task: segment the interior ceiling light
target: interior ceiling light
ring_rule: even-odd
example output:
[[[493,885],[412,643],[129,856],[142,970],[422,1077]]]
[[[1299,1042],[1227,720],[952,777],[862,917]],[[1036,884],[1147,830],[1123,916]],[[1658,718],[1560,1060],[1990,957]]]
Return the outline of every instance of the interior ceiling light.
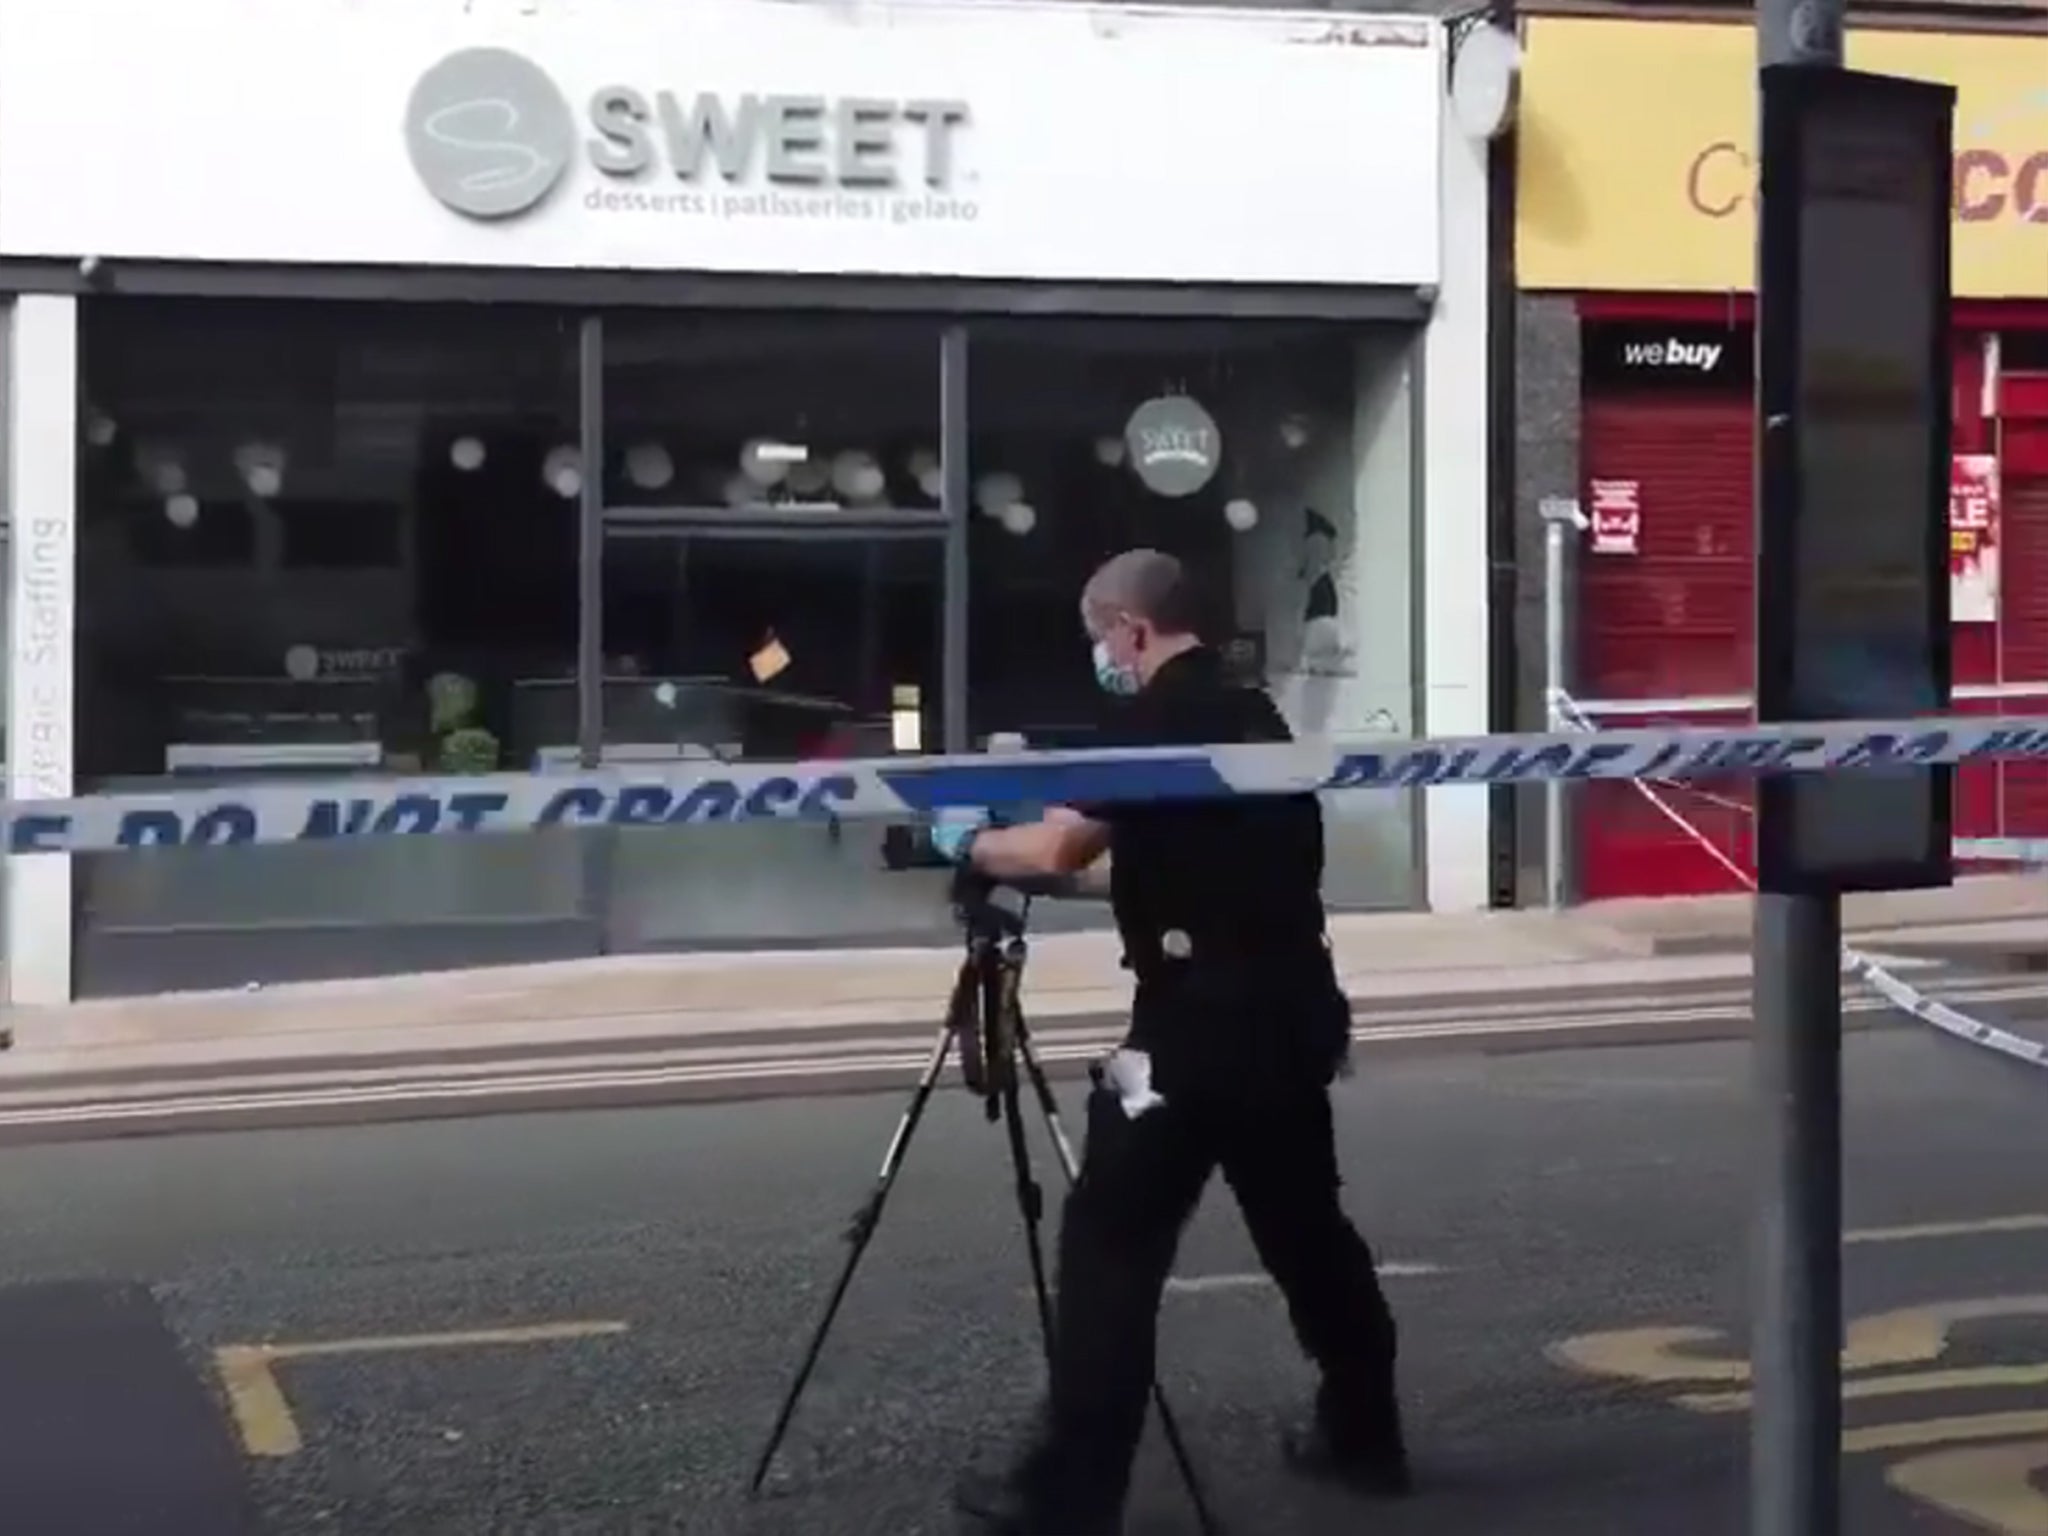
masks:
[[[552,450],[545,458],[542,469],[543,480],[563,499],[572,499],[580,494],[583,484],[583,470],[580,452],[575,447],[561,446]]]
[[[629,449],[626,456],[626,468],[628,479],[641,490],[656,491],[665,488],[674,478],[675,468],[672,457],[664,447],[657,443],[644,443]]]
[[[800,496],[815,496],[825,491],[832,483],[832,468],[829,462],[807,459],[787,466],[786,482],[790,491]]]
[[[757,438],[746,443],[740,453],[740,470],[749,481],[761,488],[778,484],[788,473],[791,461],[776,451],[788,446]]]
[[[275,497],[281,490],[286,462],[286,452],[276,444],[252,442],[240,446],[233,455],[237,470],[245,484],[254,495],[266,499]]]
[[[847,450],[834,458],[831,469],[831,482],[834,489],[845,500],[856,503],[870,503],[881,497],[887,487],[886,475],[873,455],[859,450]]]
[[[145,481],[157,494],[164,496],[174,495],[187,489],[188,478],[183,464],[172,452],[159,446],[151,445],[137,448],[136,459],[138,470]]]
[[[976,506],[984,515],[999,519],[1004,508],[1022,498],[1023,486],[1018,477],[1006,471],[996,471],[983,476],[975,487]]]

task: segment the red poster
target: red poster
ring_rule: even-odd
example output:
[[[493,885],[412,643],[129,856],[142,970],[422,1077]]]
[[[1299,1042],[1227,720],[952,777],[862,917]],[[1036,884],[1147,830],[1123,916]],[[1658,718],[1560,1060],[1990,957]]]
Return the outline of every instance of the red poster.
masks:
[[[1592,553],[1638,555],[1640,548],[1642,515],[1640,482],[1635,480],[1595,480],[1591,482],[1590,534]]]
[[[2000,495],[1998,458],[1988,454],[1966,454],[1952,456],[1949,503],[1951,618],[1954,623],[1995,623],[1998,608]]]

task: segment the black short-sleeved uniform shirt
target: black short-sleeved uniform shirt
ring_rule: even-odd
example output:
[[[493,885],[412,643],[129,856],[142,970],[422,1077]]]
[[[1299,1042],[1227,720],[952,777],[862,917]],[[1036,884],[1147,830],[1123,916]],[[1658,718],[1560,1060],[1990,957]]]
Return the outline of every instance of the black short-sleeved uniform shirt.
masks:
[[[1221,1016],[1292,999],[1327,1003],[1334,987],[1321,894],[1324,854],[1322,813],[1315,795],[1086,805],[1076,808],[1111,828],[1111,899],[1127,962],[1139,979],[1133,1043],[1161,1046],[1160,1029],[1175,1035],[1198,1026],[1176,1015],[1209,1014],[1205,1034],[1225,1026]],[[1292,736],[1269,696],[1228,682],[1220,655],[1205,647],[1186,652],[1163,665],[1145,688],[1125,705],[1109,733],[1117,745],[1146,746],[1283,742]]]
[[[1314,795],[1259,795],[1218,801],[1160,801],[1074,807],[1110,827],[1110,897],[1127,964],[1138,975],[1129,1042],[1153,1055],[1156,1083],[1255,1092],[1262,1083],[1308,1075],[1327,1081],[1350,1039],[1350,1013],[1323,935],[1323,809]],[[1108,734],[1119,745],[1200,745],[1293,739],[1279,710],[1263,691],[1231,685],[1221,656],[1201,646],[1171,659],[1121,712]]]

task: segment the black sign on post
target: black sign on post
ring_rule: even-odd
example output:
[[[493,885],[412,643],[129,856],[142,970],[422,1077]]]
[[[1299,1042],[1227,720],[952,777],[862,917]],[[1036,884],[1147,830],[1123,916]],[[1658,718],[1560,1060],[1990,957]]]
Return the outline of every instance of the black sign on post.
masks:
[[[1761,71],[1763,172],[1759,230],[1757,708],[1762,722],[1908,718],[1946,712],[1949,702],[1950,207],[1953,88],[1915,81],[1788,64]],[[1847,774],[1778,776],[1758,784],[1758,886],[1783,895],[1945,886],[1952,880],[1950,771],[1944,768],[1897,768]]]

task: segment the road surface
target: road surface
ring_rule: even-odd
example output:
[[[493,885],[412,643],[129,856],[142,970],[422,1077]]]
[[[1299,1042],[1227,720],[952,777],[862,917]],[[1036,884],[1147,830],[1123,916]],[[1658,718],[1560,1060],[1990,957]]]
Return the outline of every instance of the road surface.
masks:
[[[0,1474],[14,1530],[122,1535],[566,1536],[685,1532],[716,1536],[903,1536],[956,1529],[942,1490],[964,1459],[997,1454],[1033,1399],[1040,1367],[1000,1135],[955,1091],[930,1119],[762,1502],[740,1490],[902,1102],[895,1093],[8,1147],[0,1168]],[[1710,1042],[1387,1060],[1340,1091],[1345,1162],[1403,1323],[1420,1496],[1369,1516],[1280,1472],[1270,1441],[1310,1383],[1220,1186],[1190,1233],[1162,1327],[1164,1377],[1225,1521],[1248,1536],[1500,1536],[1719,1536],[1742,1527],[1747,1060],[1740,1044]],[[1847,1529],[1857,1536],[2042,1536],[2047,1524],[2048,1290],[2048,1078],[1909,1026],[1861,1031],[1849,1041],[1849,1311],[1853,1315]],[[1153,1536],[1195,1529],[1156,1444],[1142,1470],[1131,1530]]]

